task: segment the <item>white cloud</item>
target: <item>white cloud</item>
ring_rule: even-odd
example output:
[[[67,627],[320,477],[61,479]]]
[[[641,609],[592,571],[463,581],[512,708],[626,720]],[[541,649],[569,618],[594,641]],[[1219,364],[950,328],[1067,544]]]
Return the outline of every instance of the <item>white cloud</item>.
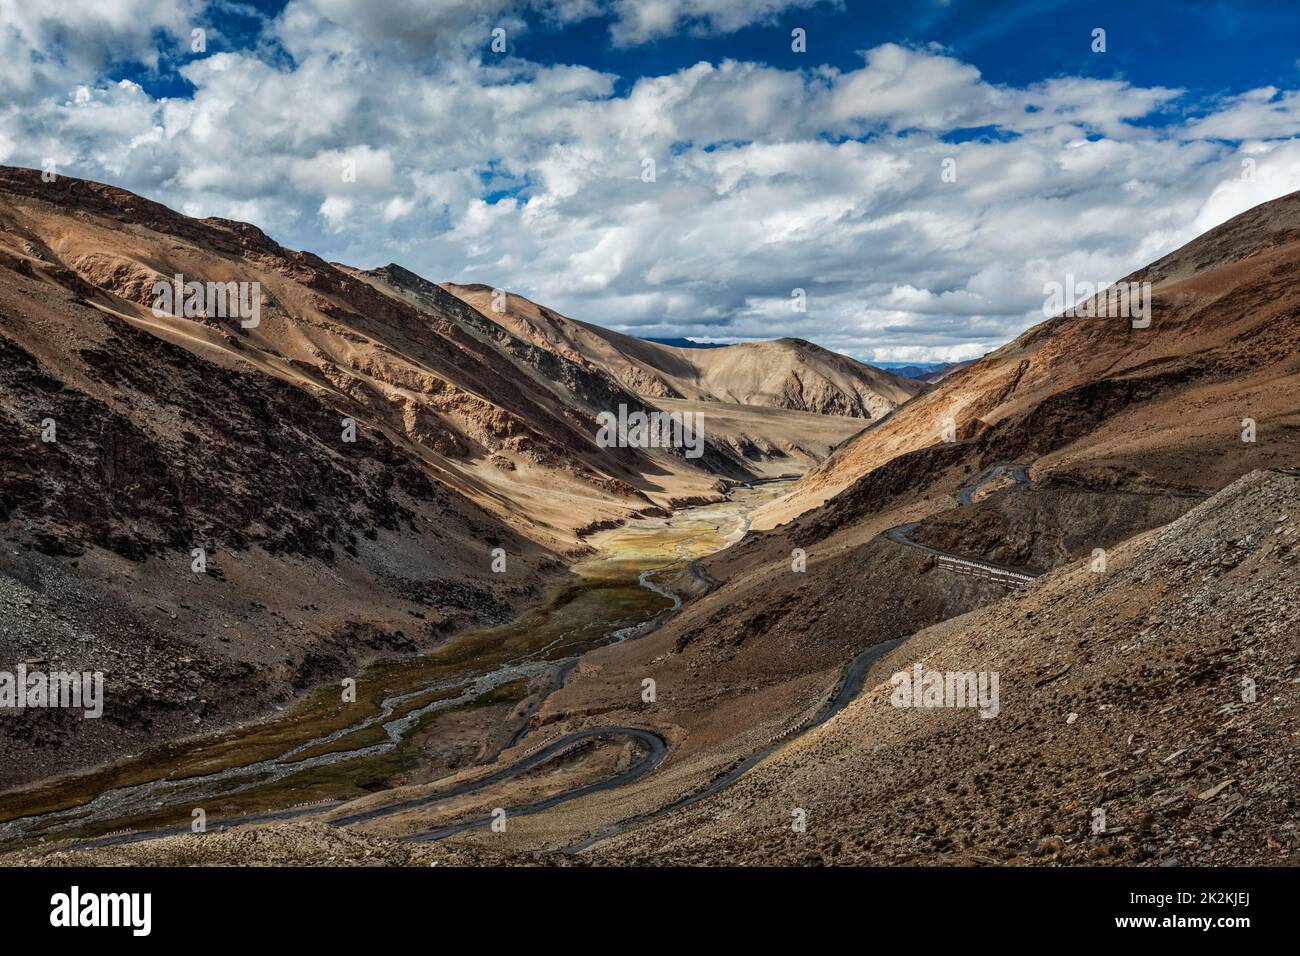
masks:
[[[202,0],[61,0],[56,5],[25,0],[0,0],[0,85],[9,100],[48,95],[54,91],[67,92],[76,82],[94,79],[100,69],[113,61],[129,61],[155,68],[163,58],[180,56],[189,49],[191,29],[201,25]],[[161,49],[156,40],[161,33],[168,41]]]
[[[281,18],[280,37],[295,56],[321,50],[323,43],[338,44],[330,29],[322,36],[321,19],[364,44],[380,45],[418,56],[454,50],[491,49],[492,30],[504,29],[508,53],[513,51],[514,38],[527,32],[526,13],[537,13],[553,23],[570,24],[602,15],[610,19],[610,40],[618,46],[638,45],[683,31],[703,35],[727,34],[755,24],[770,24],[785,11],[807,9],[832,0],[615,0],[603,5],[597,0],[387,0],[381,4],[371,0],[293,0]]]
[[[703,33],[729,33],[754,24],[771,22],[780,14],[788,10],[809,8],[818,4],[819,0],[616,0],[613,4],[614,22],[611,28],[611,39],[619,45],[638,44],[684,30]]]
[[[885,45],[864,52],[860,68],[787,70],[738,61],[704,62],[620,88],[607,72],[484,55],[483,30],[522,9],[506,2],[378,5],[346,0],[293,0],[269,29],[292,58],[261,49],[190,58],[182,73],[195,88],[193,98],[156,100],[136,83],[111,82],[96,73],[110,56],[154,57],[150,31],[187,36],[188,8],[177,1],[155,13],[123,1],[107,13],[112,38],[71,44],[76,25],[23,14],[21,44],[63,36],[78,66],[32,67],[0,109],[0,161],[34,166],[54,156],[65,173],[112,181],[194,214],[253,220],[286,245],[368,268],[394,259],[434,280],[482,281],[519,291],[576,317],[644,334],[744,340],[794,334],[872,360],[966,359],[996,347],[1041,317],[1042,285],[1065,274],[1111,281],[1257,202],[1300,188],[1297,93],[1265,90],[1221,101],[1192,121],[1143,124],[1178,104],[1179,90],[1063,76],[1021,88],[991,84],[972,66],[941,50]],[[730,30],[769,18],[780,5],[670,1],[615,20],[627,43],[665,29]],[[588,4],[552,2],[533,5],[564,23],[594,15]],[[993,126],[999,135],[962,142],[952,131]],[[790,292],[804,287],[810,311],[791,312]],[[1255,160],[1255,180],[1241,179],[1242,158]],[[655,160],[655,182],[641,181],[644,159]],[[955,160],[956,183],[941,178],[945,158]],[[0,30],[0,45],[21,42]]]
[[[1235,140],[1251,139],[1288,138],[1300,135],[1300,91],[1281,91],[1273,87],[1263,87],[1225,99],[1213,113],[1190,125],[1190,133],[1199,137]]]
[[[980,112],[988,106],[989,90],[981,83],[978,69],[946,56],[910,50],[891,43],[866,52],[866,67],[837,78],[831,89],[827,115],[832,122],[849,123],[855,120],[889,122],[895,126],[917,126],[927,128],[947,128],[981,124]]]
[[[1277,196],[1300,190],[1300,140],[1292,139],[1285,142],[1264,144],[1245,144],[1238,159],[1237,168],[1230,163],[1228,169],[1239,172],[1240,161],[1248,159],[1254,163],[1253,177],[1248,178],[1238,175],[1220,181],[1202,204],[1193,221],[1193,231],[1197,233],[1208,230],[1253,207]]]

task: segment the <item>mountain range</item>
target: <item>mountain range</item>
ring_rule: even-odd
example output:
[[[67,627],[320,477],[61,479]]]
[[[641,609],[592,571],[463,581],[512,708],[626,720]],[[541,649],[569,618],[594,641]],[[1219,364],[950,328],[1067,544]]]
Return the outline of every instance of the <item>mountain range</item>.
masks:
[[[1253,208],[1121,280],[1151,287],[1150,319],[1055,314],[988,355],[924,383],[865,365],[796,338],[697,350],[641,340],[574,319],[496,287],[433,282],[395,265],[365,271],[283,248],[250,224],[189,218],[110,186],[6,168],[0,175],[0,424],[8,453],[0,473],[0,629],[8,657],[37,663],[112,660],[126,688],[94,728],[22,717],[2,739],[11,788],[131,752],[145,743],[258,718],[376,657],[411,657],[469,628],[503,624],[543,601],[602,532],[624,525],[672,533],[671,515],[787,474],[801,477],[751,514],[717,553],[690,560],[685,544],[722,526],[706,509],[672,542],[680,557],[652,584],[675,603],[645,631],[585,651],[508,715],[520,727],[473,760],[433,772],[402,770],[317,815],[210,836],[197,851],[184,835],[67,851],[60,860],[124,863],[359,857],[395,862],[1038,864],[1295,863],[1296,710],[1300,485],[1300,305],[1292,279],[1300,262],[1300,192]],[[261,322],[155,315],[150,290],[175,275],[261,283]],[[599,447],[597,416],[617,408],[704,414],[706,447],[696,460],[675,448]],[[975,708],[899,706],[897,676],[930,672],[996,676],[1000,699],[987,717]],[[519,807],[507,834],[470,826],[498,807]],[[193,549],[206,550],[208,572],[192,573]],[[491,572],[498,547],[517,572]]]
[[[84,632],[126,658],[131,705],[104,723],[112,739],[87,742],[105,756],[142,738],[251,715],[333,671],[379,653],[417,649],[467,625],[501,622],[538,597],[592,531],[689,502],[720,500],[728,484],[806,470],[866,424],[917,393],[918,385],[803,342],[782,341],[695,351],[659,346],[567,319],[511,293],[504,314],[493,313],[483,287],[439,285],[395,265],[363,271],[280,246],[252,224],[191,218],[118,188],[64,177],[45,183],[39,171],[3,168],[0,177],[0,422],[7,452],[0,480],[5,580],[19,595],[5,650],[20,660],[85,658]],[[704,414],[704,454],[693,460],[679,448],[598,447],[598,415],[620,409]],[[158,314],[153,288],[176,277],[203,283],[257,283],[261,295],[259,320],[248,328],[238,316]],[[183,684],[146,678],[147,663],[159,655],[195,658],[198,675]],[[70,747],[29,757],[10,776],[30,776],[83,761]],[[192,551],[202,548],[209,578],[228,577],[234,589],[191,586]],[[497,547],[524,573],[505,580],[490,568]],[[57,613],[41,611],[53,592],[62,592]],[[215,687],[247,684],[247,693],[215,693]],[[11,753],[32,743],[20,733]]]

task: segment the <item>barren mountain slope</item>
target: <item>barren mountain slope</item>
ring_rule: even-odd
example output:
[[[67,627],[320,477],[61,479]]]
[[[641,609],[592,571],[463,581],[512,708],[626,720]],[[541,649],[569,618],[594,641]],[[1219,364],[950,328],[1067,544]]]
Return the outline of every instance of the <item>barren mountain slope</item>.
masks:
[[[491,299],[462,299],[398,265],[356,274],[385,292],[452,319],[512,360],[522,373],[555,392],[562,405],[578,408],[593,418],[602,411],[616,412],[621,404],[630,409],[704,415],[705,455],[697,462],[683,459],[680,449],[642,449],[641,456],[653,462],[653,467],[642,466],[646,474],[627,478],[635,487],[648,489],[656,502],[699,500],[717,495],[719,476],[742,479],[803,473],[824,459],[831,449],[858,431],[862,423],[836,415],[817,415],[758,405],[725,405],[715,402],[684,401],[632,394],[610,371],[573,350],[557,349],[531,335],[520,336],[506,324],[491,321]]]
[[[467,624],[504,620],[541,595],[544,581],[561,570],[556,559],[459,494],[431,479],[416,456],[362,419],[354,443],[343,443],[339,410],[318,391],[223,356],[219,348],[183,348],[121,317],[112,298],[81,282],[43,250],[31,259],[7,201],[0,211],[0,445],[0,538],[0,658],[62,669],[106,671],[113,683],[103,719],[86,721],[68,710],[12,714],[4,721],[0,784],[46,775],[266,711],[313,685],[352,672],[367,657],[416,650]],[[490,573],[490,548],[507,548],[521,574],[508,580]],[[193,322],[202,332],[222,343],[221,333]]]
[[[654,410],[605,370],[518,338],[444,290],[396,266],[364,273],[281,247],[253,226],[219,219],[194,220],[118,188],[64,177],[44,183],[38,171],[0,168],[0,425],[6,444],[0,475],[0,528],[5,596],[0,612],[4,656],[92,670],[111,658],[119,672],[109,714],[70,740],[67,725],[37,740],[38,721],[17,720],[3,747],[24,759],[6,764],[25,780],[107,757],[151,741],[257,714],[378,654],[413,652],[466,625],[501,622],[541,595],[548,576],[561,573],[555,552],[579,550],[581,532],[680,501],[716,499],[725,482],[805,469],[858,429],[854,418],[721,406],[701,459],[686,458],[681,449],[599,448],[595,414],[623,405]],[[181,274],[186,281],[258,283],[262,295],[259,321],[245,328],[237,316],[153,314],[154,284]],[[492,548],[508,552],[510,574],[492,574]],[[191,570],[200,548],[207,572]]]
[[[347,415],[373,424],[419,460],[425,471],[547,546],[572,546],[572,531],[594,521],[620,517],[668,500],[679,491],[654,476],[686,474],[689,493],[718,492],[708,468],[741,480],[751,475],[734,454],[718,453],[704,469],[678,455],[672,468],[633,449],[601,449],[595,443],[598,426],[587,407],[557,394],[550,380],[572,381],[577,392],[616,394],[616,387],[550,355],[542,369],[519,374],[528,359],[472,333],[438,305],[464,308],[452,297],[417,307],[309,254],[286,251],[251,226],[217,220],[194,221],[118,189],[67,179],[42,184],[37,173],[12,169],[0,175],[10,267],[84,295],[88,303],[219,364],[257,370],[312,394]],[[233,319],[151,315],[153,283],[176,274],[201,281],[257,281],[263,296],[260,325],[245,330]]]
[[[769,407],[877,419],[925,389],[924,383],[904,378],[803,341],[791,338],[706,349],[681,348],[642,340],[568,318],[515,294],[505,295],[503,312],[492,311],[494,290],[487,286],[449,284],[445,287],[515,334],[579,361],[584,360],[611,373],[633,391],[648,398],[673,398]]]
[[[590,858],[605,863],[1005,863],[1300,863],[1294,819],[1300,752],[1295,746],[1300,658],[1294,638],[1300,620],[1299,473],[1256,470],[1170,524],[1113,548],[1104,574],[1085,562],[1064,566],[1015,596],[919,632],[876,664],[866,691],[830,722],[785,747],[720,795],[594,847]],[[999,712],[988,720],[969,708],[895,706],[889,677],[920,663],[926,671],[998,673]],[[806,810],[807,832],[792,830],[791,811]]]
[[[765,551],[766,580],[729,577],[726,552],[709,566],[728,582],[649,637],[588,654],[566,688],[553,696],[516,754],[578,726],[631,724],[658,728],[674,742],[671,760],[634,786],[561,804],[542,814],[515,817],[507,833],[468,832],[442,845],[465,862],[500,863],[557,848],[621,822],[624,830],[587,850],[580,859],[592,863],[1116,863],[1295,862],[1294,796],[1288,784],[1300,769],[1293,744],[1300,662],[1291,635],[1297,625],[1300,474],[1255,471],[1172,524],[1112,548],[1104,573],[1083,562],[1060,568],[1024,591],[916,633],[872,668],[863,691],[836,718],[804,735],[793,733],[816,713],[836,685],[841,662],[870,631],[886,636],[996,596],[985,582],[942,574],[929,558],[876,537],[883,523],[841,529],[826,540],[818,567],[792,575],[777,535],[753,537],[741,549]],[[895,707],[889,676],[919,663],[927,670],[998,673],[997,715],[983,720],[974,709]],[[71,854],[69,862],[216,860],[221,847],[163,842],[126,850]],[[293,848],[262,849],[282,828],[259,829],[242,840],[256,859],[324,862],[324,829],[316,823]],[[726,790],[665,815],[653,811],[690,793],[771,741],[776,751]],[[490,790],[460,810],[471,815],[522,799]],[[660,697],[654,705],[636,703],[644,675],[654,675]],[[925,515],[942,503],[914,497],[897,517]],[[790,828],[795,809],[806,813],[806,831]],[[370,833],[406,833],[396,820]]]
[[[105,719],[86,722],[64,711],[5,722],[6,779],[30,779],[258,714],[379,655],[416,651],[463,627],[508,621],[563,570],[553,551],[575,548],[574,529],[655,506],[649,493],[675,472],[633,449],[598,449],[594,419],[569,394],[618,387],[545,352],[536,375],[520,374],[527,361],[469,334],[454,318],[413,307],[306,253],[287,251],[245,223],[190,219],[119,189],[66,178],[45,184],[33,170],[0,170],[0,492],[1,650],[5,659],[113,673]],[[189,280],[260,282],[263,299],[259,324],[245,330],[237,317],[152,315],[152,284],[181,272]],[[718,479],[685,462],[686,494],[717,495]],[[714,464],[739,478],[751,474],[734,454],[713,451]],[[509,574],[492,573],[492,548],[509,554]],[[345,441],[345,417],[356,420],[355,441]],[[557,394],[553,381],[572,381],[572,393]]]
[[[1296,256],[1295,245],[1276,246],[1266,231],[1256,239],[1261,253],[1236,266],[1250,269],[1210,304],[1183,286],[1181,305],[1156,311],[1157,339],[1135,338],[1141,331],[1076,320],[1051,322],[954,378],[970,381],[946,396],[985,401],[1000,417],[961,419],[961,441],[941,442],[937,433],[907,433],[898,423],[917,424],[918,410],[946,395],[946,385],[870,427],[822,469],[868,459],[872,465],[829,501],[700,563],[700,574],[721,584],[660,631],[638,643],[601,650],[543,708],[542,719],[565,722],[585,713],[605,714],[630,696],[637,675],[653,675],[672,690],[638,715],[682,743],[674,763],[623,801],[622,809],[660,805],[710,777],[707,768],[725,766],[816,707],[852,654],[931,622],[1002,595],[937,567],[935,560],[884,535],[905,527],[910,541],[946,552],[1039,572],[1086,559],[1148,529],[1174,521],[1211,493],[1258,466],[1296,459],[1296,309],[1277,257]],[[555,812],[551,832],[600,824],[616,813],[589,800]],[[1033,385],[980,389],[1004,374],[1008,362]],[[1257,418],[1258,442],[1241,442],[1241,417]],[[1036,361],[1076,376],[1058,381],[1030,368]],[[791,573],[795,548],[807,553],[807,572]],[[872,444],[883,433],[902,446],[883,450]],[[1007,597],[998,606],[1013,606],[1032,591]],[[811,676],[839,655],[839,668]],[[1231,266],[1218,265],[1210,275],[1220,281]]]
[[[949,363],[937,371],[923,377],[923,381],[932,384],[936,383],[953,374],[973,364],[977,360],[969,360],[953,363]]]
[[[896,456],[937,444],[949,423],[969,446],[976,467],[1011,458],[1033,465],[1038,479],[1054,473],[1076,483],[1105,488],[1146,484],[1209,494],[1252,468],[1293,462],[1300,447],[1300,415],[1294,397],[1300,384],[1300,304],[1292,281],[1300,262],[1300,194],[1291,194],[1240,215],[1125,280],[1153,282],[1151,327],[1133,329],[1128,318],[1053,318],[976,363],[943,379],[938,386],[867,430],[808,475],[787,498],[769,506],[756,518],[755,527],[770,527],[823,502]],[[1256,422],[1257,442],[1242,443],[1243,418]]]
[[[687,415],[700,413],[710,446],[730,451],[750,471],[764,478],[785,477],[806,472],[824,460],[834,449],[857,434],[865,424],[862,419],[769,407],[682,399],[657,398],[653,402],[654,406],[667,412]]]

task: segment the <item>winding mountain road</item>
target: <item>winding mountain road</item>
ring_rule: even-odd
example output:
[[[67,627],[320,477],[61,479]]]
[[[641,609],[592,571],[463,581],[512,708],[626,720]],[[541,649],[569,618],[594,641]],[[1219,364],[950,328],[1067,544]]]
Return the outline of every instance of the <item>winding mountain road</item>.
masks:
[[[905,638],[896,638],[871,647],[854,657],[847,668],[836,693],[813,719],[772,740],[768,745],[746,758],[699,789],[660,808],[616,823],[585,839],[565,847],[564,853],[577,854],[631,826],[657,818],[710,797],[733,783],[755,766],[784,746],[789,740],[807,733],[830,719],[845,708],[861,691],[863,683],[873,664],[881,657],[901,644]]]
[[[974,494],[983,486],[1005,475],[1010,475],[1014,483],[1012,490],[1026,490],[1032,487],[1032,481],[1028,475],[1027,466],[1016,463],[997,463],[990,467],[974,482],[959,489],[955,495],[960,506],[968,506],[972,504]]]
[[[840,712],[857,696],[873,664],[888,652],[901,645],[906,638],[900,637],[871,647],[855,656],[846,669],[838,690],[817,716],[810,721],[784,734],[696,791],[653,811],[622,821],[565,848],[566,853],[577,854],[631,826],[659,817],[709,797],[729,786],[792,739],[804,735]],[[995,579],[1009,583],[1026,583],[1035,579],[1035,575],[980,560],[952,554],[911,540],[909,535],[920,522],[912,522],[890,528],[884,533],[891,541],[931,553],[943,559],[984,570]],[[989,467],[973,482],[958,489],[955,496],[959,506],[970,506],[978,489],[1006,475],[1013,479],[1012,490],[1024,490],[1033,486],[1026,466],[1018,463],[998,463]]]
[[[656,769],[668,756],[669,744],[660,734],[642,727],[612,726],[577,730],[545,745],[511,765],[480,778],[389,804],[324,821],[337,828],[360,824],[479,791],[521,775],[565,754],[583,742],[595,739],[630,739],[640,746],[640,755],[630,766],[611,777],[506,810],[507,818],[537,813],[572,800],[626,786]],[[790,741],[815,729],[844,709],[858,694],[873,664],[906,640],[904,636],[877,644],[859,653],[849,662],[836,692],[814,717],[777,737],[700,788],[652,811],[620,821],[563,849],[575,855],[631,826],[665,815],[705,799],[726,788]],[[910,540],[917,521],[889,528],[884,534],[889,540],[936,555],[941,559],[981,570],[1004,582],[1010,576],[1028,583],[1035,575],[947,552]],[[970,506],[979,488],[1008,474],[1013,479],[1012,491],[1032,487],[1026,466],[1014,463],[998,463],[985,470],[976,481],[957,490],[955,496],[959,506]],[[223,828],[319,816],[343,806],[342,800],[227,819],[218,823]],[[116,845],[191,832],[188,824],[107,836],[72,843],[76,849]],[[487,815],[400,837],[403,842],[434,841],[490,825],[494,818]],[[672,608],[655,618],[652,624],[661,624],[681,607],[680,598],[641,575],[641,585],[675,600]],[[718,585],[694,560],[687,563],[687,570],[709,587]]]
[[[513,777],[562,753],[583,740],[600,737],[626,737],[636,741],[644,747],[644,755],[629,767],[610,778],[507,810],[507,818],[533,814],[588,795],[625,786],[655,769],[667,756],[668,742],[658,734],[641,728],[623,727],[601,727],[580,731],[567,735],[524,761],[496,774],[491,783]],[[483,817],[401,837],[402,842],[420,842],[438,840],[469,830],[489,826],[493,817]],[[416,806],[453,795],[448,792],[407,802]],[[362,819],[373,819],[378,810],[339,822],[358,822]],[[477,785],[468,787],[462,792],[467,793],[482,788]]]
[[[641,743],[647,754],[626,771],[638,770],[637,776],[644,774],[659,764],[667,752],[667,743],[659,734],[638,728],[624,727],[598,727],[571,733],[545,746],[516,763],[486,776],[449,788],[438,790],[413,798],[340,817],[329,821],[332,825],[341,827],[369,821],[477,791],[520,775],[566,752],[578,744],[590,739],[627,737]],[[607,789],[621,779],[621,775],[606,781],[599,789]],[[462,829],[472,828],[476,823],[463,824]]]
[[[1038,576],[1023,569],[1013,568],[976,558],[954,554],[913,540],[910,535],[919,526],[919,522],[909,522],[891,528],[884,532],[886,538],[896,543],[926,552],[939,558],[940,566],[961,573],[968,573],[1012,587],[1017,587],[1031,582]],[[958,489],[955,496],[960,507],[972,506],[974,496],[980,488],[1007,475],[1014,481],[1009,491],[1026,490],[1033,486],[1025,465],[1014,463],[998,463],[986,469],[977,480]]]

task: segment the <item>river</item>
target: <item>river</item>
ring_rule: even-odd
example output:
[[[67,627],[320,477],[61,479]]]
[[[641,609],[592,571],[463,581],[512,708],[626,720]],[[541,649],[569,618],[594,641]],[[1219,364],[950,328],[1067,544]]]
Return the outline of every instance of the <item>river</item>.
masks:
[[[680,606],[680,599],[657,580],[742,538],[756,507],[785,493],[789,480],[734,487],[725,501],[681,509],[664,518],[640,518],[588,538],[597,555],[574,566],[572,575],[509,625],[463,631],[424,655],[377,662],[357,677],[357,702],[343,703],[338,685],[318,688],[275,717],[209,736],[171,743],[90,773],[47,781],[0,795],[0,842],[13,847],[41,838],[89,837],[124,829],[187,828],[195,806],[212,815],[209,825],[250,815],[273,814],[310,804],[323,808],[388,787],[392,779],[421,766],[420,736],[440,717],[456,709],[523,700],[530,684],[559,681],[583,652],[605,644],[633,639],[653,629]]]

